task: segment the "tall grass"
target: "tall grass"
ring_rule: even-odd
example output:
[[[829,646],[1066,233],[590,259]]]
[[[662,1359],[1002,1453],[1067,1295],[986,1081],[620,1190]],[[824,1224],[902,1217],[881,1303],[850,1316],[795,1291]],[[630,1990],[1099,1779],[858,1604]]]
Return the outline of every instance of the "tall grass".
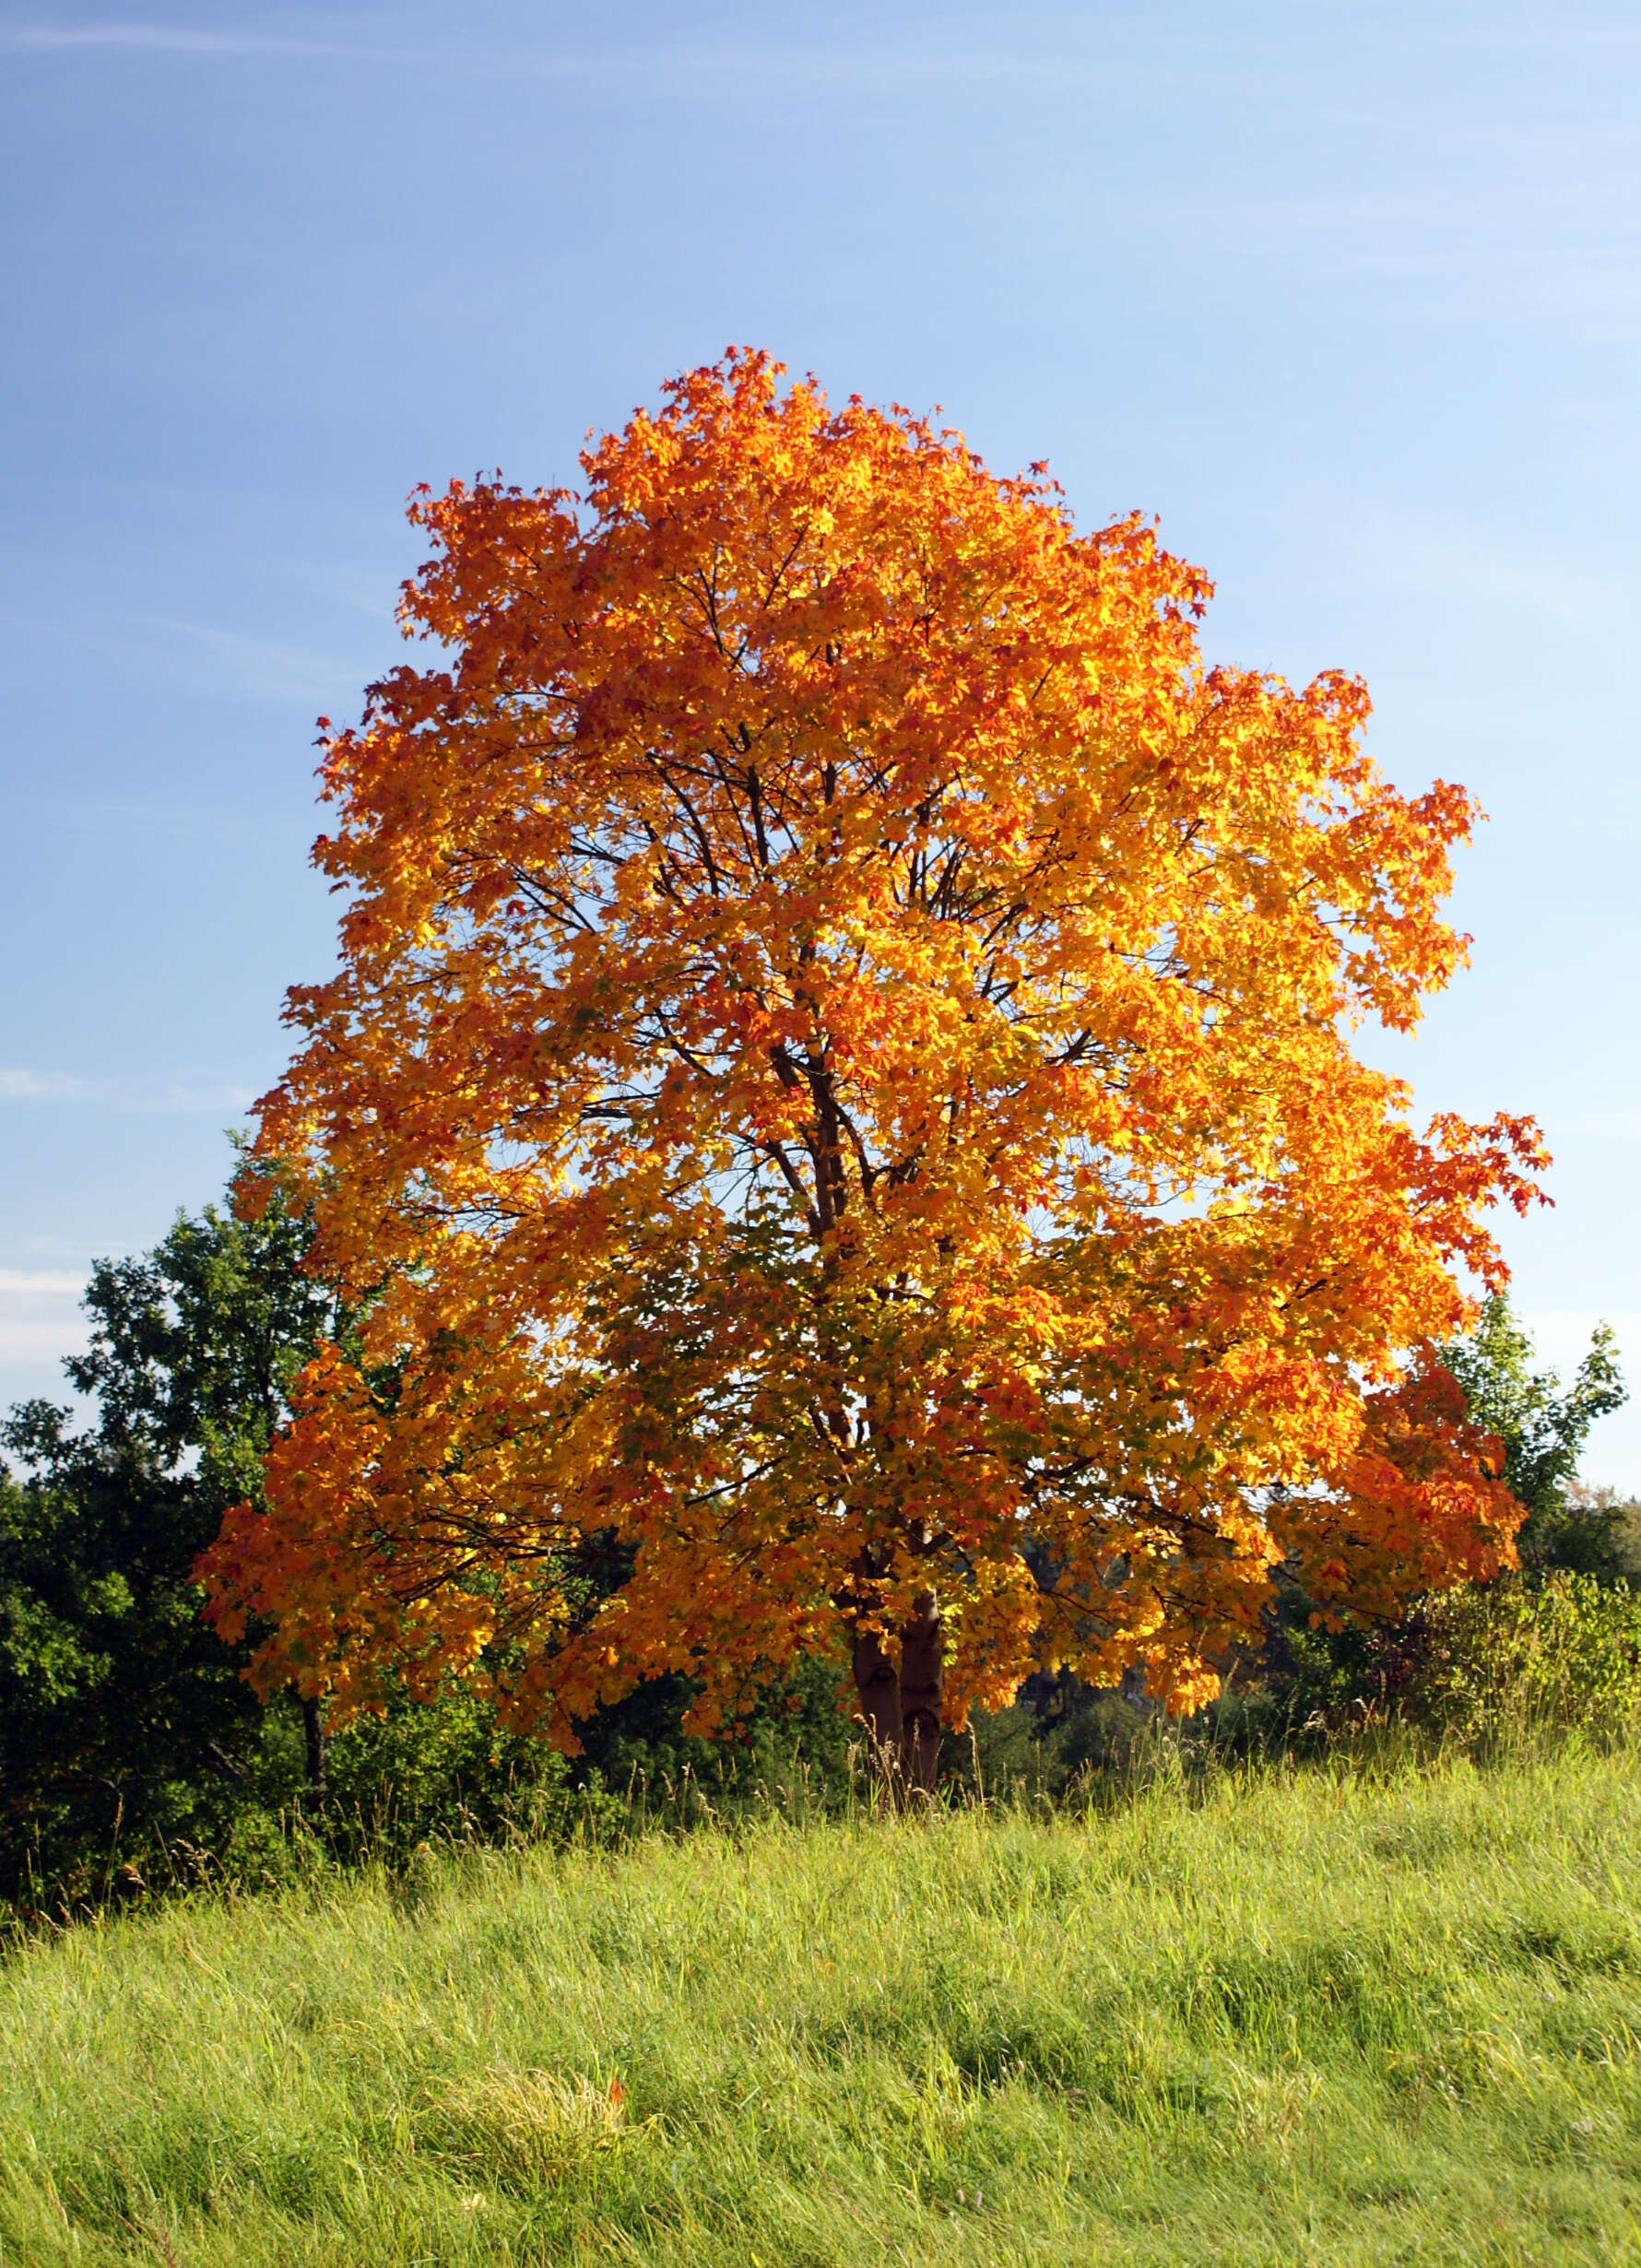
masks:
[[[0,1969],[0,2258],[11,2268],[144,2262],[189,2268],[450,2268],[475,2262],[853,2268],[855,2263],[1564,2263],[1641,2260],[1641,1755],[1574,1749],[1502,1766],[1237,1771],[1150,1786],[1103,1815],[971,1809],[912,1821],[784,1822],[595,1847],[428,1857],[407,1876],[333,1880],[261,1898],[204,1898],[37,1939]]]

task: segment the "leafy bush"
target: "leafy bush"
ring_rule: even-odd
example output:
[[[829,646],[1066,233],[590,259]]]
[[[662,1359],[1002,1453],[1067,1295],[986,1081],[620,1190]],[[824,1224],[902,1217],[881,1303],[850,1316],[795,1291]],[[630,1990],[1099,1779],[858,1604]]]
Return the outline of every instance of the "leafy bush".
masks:
[[[1590,1575],[1554,1569],[1537,1580],[1519,1575],[1433,1597],[1423,1604],[1410,1636],[1411,1673],[1399,1697],[1404,1715],[1471,1741],[1545,1727],[1577,1727],[1622,1735],[1641,1719],[1641,1595],[1625,1584],[1604,1583]]]

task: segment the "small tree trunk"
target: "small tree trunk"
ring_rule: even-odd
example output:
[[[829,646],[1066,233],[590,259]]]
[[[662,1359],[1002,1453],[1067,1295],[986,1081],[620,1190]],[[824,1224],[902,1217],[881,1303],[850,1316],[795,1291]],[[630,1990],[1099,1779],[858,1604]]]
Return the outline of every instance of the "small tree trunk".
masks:
[[[943,1649],[939,1609],[932,1589],[917,1596],[913,1615],[903,1628],[900,1681],[902,1774],[908,1789],[923,1795],[932,1795],[937,1782],[943,1695]]]
[[[899,1663],[878,1632],[859,1630],[854,1641],[853,1662],[859,1717],[868,1734],[876,1762],[897,1801],[912,1795],[930,1796],[936,1787],[940,1738],[943,1678],[942,1636],[938,1601],[932,1590],[918,1595],[913,1613],[899,1632]]]
[[[325,1745],[320,1703],[317,1698],[303,1698],[301,1703],[305,1740],[307,1793],[315,1809],[324,1806],[326,1791],[325,1770]]]
[[[857,1712],[869,1738],[875,1764],[887,1779],[898,1773],[902,1742],[903,1722],[899,1671],[877,1631],[857,1631],[853,1647],[853,1666],[857,1699]]]

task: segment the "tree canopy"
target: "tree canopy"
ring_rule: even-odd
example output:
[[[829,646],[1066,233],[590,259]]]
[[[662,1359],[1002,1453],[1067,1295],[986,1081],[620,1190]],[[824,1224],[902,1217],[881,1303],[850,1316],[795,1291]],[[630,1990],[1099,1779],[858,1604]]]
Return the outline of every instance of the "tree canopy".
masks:
[[[1406,1593],[1507,1564],[1520,1510],[1434,1350],[1470,1319],[1463,1277],[1503,1278],[1486,1208],[1528,1203],[1541,1152],[1530,1120],[1411,1125],[1408,1091],[1352,1051],[1363,1022],[1406,1030],[1464,955],[1440,908],[1475,805],[1458,786],[1399,794],[1364,751],[1364,688],[1335,673],[1305,687],[1201,659],[1195,628],[1210,586],[1134,515],[1080,535],[1045,473],[995,478],[955,433],[821,392],[745,351],[685,377],[584,455],[585,494],[461,483],[412,504],[433,550],[404,596],[405,625],[436,650],[372,688],[361,725],[328,733],[322,780],[338,818],[315,856],[344,895],[339,973],[290,997],[300,1052],[263,1107],[259,1142],[313,1210],[325,1277],[371,1304],[357,1354],[331,1346],[310,1367],[267,1465],[267,1505],[231,1515],[204,1564],[221,1630],[266,1618],[257,1672],[360,1707],[390,1678],[500,1677],[513,1714],[573,1748],[577,1723],[653,1674],[698,1679],[693,1726],[732,1723],[760,1683],[808,1650],[851,1654],[867,1723],[925,1778],[939,1730],[1048,1663],[1107,1683],[1134,1664],[1176,1708],[1206,1698],[1290,1564],[1324,1612],[1388,1613]]]

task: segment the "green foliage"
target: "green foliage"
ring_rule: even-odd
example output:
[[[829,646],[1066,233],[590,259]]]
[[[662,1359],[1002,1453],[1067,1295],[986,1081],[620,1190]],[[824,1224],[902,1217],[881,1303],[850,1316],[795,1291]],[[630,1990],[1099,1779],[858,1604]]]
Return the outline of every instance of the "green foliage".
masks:
[[[1297,1580],[1282,1585],[1258,1674],[1261,1693],[1239,1710],[1244,1738],[1255,1743],[1326,1736],[1368,1713],[1393,1710],[1453,1732],[1482,1733],[1491,1703],[1476,1716],[1447,1703],[1442,1680],[1470,1680],[1478,1693],[1495,1693],[1487,1663],[1479,1660],[1467,1671],[1459,1660],[1464,1645],[1493,1646],[1492,1614],[1503,1628],[1518,1608],[1508,1604],[1553,1571],[1583,1574],[1598,1583],[1624,1584],[1641,1574],[1637,1507],[1581,1485],[1574,1476],[1592,1425],[1627,1400],[1611,1330],[1599,1327],[1568,1389],[1552,1371],[1535,1369],[1533,1345],[1502,1293],[1486,1301],[1473,1334],[1441,1349],[1442,1359],[1463,1388],[1471,1418],[1501,1438],[1505,1478],[1529,1514],[1517,1540],[1528,1582],[1501,1577],[1496,1609],[1473,1590],[1417,1601],[1396,1625],[1328,1629]],[[1591,1611],[1581,1590],[1552,1593],[1541,1611],[1546,1632],[1564,1611],[1588,1621]],[[1568,1664],[1586,1660],[1583,1638],[1569,1636],[1559,1655]],[[1446,1667],[1425,1662],[1427,1648],[1441,1648]],[[1564,1715],[1579,1713],[1565,1699],[1556,1705]]]
[[[97,1405],[94,1423],[77,1430],[71,1411],[36,1400],[14,1411],[0,1437],[21,1471],[0,1479],[0,1897],[88,1896],[139,1883],[162,1847],[220,1848],[247,1802],[295,1796],[281,1776],[285,1751],[239,1674],[242,1660],[202,1623],[191,1562],[214,1535],[225,1505],[257,1489],[262,1453],[285,1408],[285,1391],[318,1331],[338,1323],[327,1296],[300,1269],[311,1231],[276,1198],[262,1221],[249,1224],[210,1207],[200,1220],[183,1219],[146,1258],[97,1263],[83,1304],[92,1324],[89,1352],[66,1364],[73,1384]]]
[[[1570,1388],[1564,1390],[1554,1372],[1533,1370],[1533,1345],[1502,1293],[1488,1298],[1473,1334],[1443,1349],[1443,1359],[1463,1388],[1471,1418],[1501,1437],[1505,1449],[1504,1479],[1529,1514],[1517,1542],[1525,1566],[1565,1568],[1611,1577],[1630,1571],[1616,1554],[1615,1521],[1570,1489],[1589,1432],[1596,1421],[1623,1406],[1628,1396],[1620,1373],[1614,1335],[1607,1325],[1598,1326]]]
[[[1545,1726],[1585,1727],[1623,1736],[1641,1717],[1641,1594],[1626,1584],[1604,1584],[1592,1576],[1557,1569],[1536,1580],[1510,1575],[1483,1589],[1469,1587],[1427,1600],[1420,1611],[1420,1645],[1403,1698],[1404,1713],[1470,1741],[1520,1733]]]
[[[583,1785],[591,1778],[613,1791],[642,1788],[647,1798],[691,1782],[712,1806],[736,1809],[801,1783],[820,1801],[839,1801],[850,1780],[850,1753],[862,1737],[842,1707],[847,1666],[813,1656],[799,1661],[785,1680],[762,1691],[734,1742],[684,1735],[679,1727],[697,1690],[688,1680],[672,1675],[651,1680],[580,1728],[586,1752],[574,1775]]]
[[[1223,1772],[1187,1790],[1156,1790],[1106,1817],[976,1813],[647,1839],[625,1850],[485,1851],[259,1901],[206,1899],[38,1943],[0,1969],[0,2259],[35,2268],[882,2268],[893,2261],[930,2268],[1583,2268],[1641,2258],[1641,1756],[1573,1748],[1491,1769]]]
[[[1606,1485],[1591,1485],[1575,1479],[1566,1488],[1553,1563],[1611,1581],[1620,1580],[1641,1588],[1641,1503]]]
[[[288,1415],[289,1388],[321,1337],[351,1339],[349,1319],[328,1289],[303,1270],[313,1231],[307,1214],[288,1208],[276,1184],[260,1218],[246,1222],[212,1205],[196,1221],[183,1213],[155,1251],[140,1258],[96,1262],[83,1305],[93,1324],[89,1349],[65,1364],[74,1386],[99,1406],[98,1444],[136,1450],[153,1470],[173,1479],[186,1478],[204,1517],[214,1519],[227,1504],[261,1494],[263,1459],[274,1433]]]
[[[399,1850],[438,1832],[499,1832],[563,1785],[563,1761],[497,1727],[492,1712],[466,1694],[367,1720],[329,1744],[326,1812],[314,1818],[307,1726],[289,1694],[264,1712],[241,1676],[246,1649],[226,1648],[204,1622],[191,1568],[230,1503],[258,1494],[264,1450],[286,1412],[289,1388],[320,1332],[347,1334],[349,1320],[303,1269],[312,1227],[275,1195],[260,1219],[247,1223],[214,1207],[177,1224],[145,1258],[97,1264],[85,1300],[91,1346],[67,1365],[74,1385],[95,1404],[95,1423],[77,1430],[71,1412],[37,1401],[16,1410],[0,1433],[21,1474],[0,1474],[0,1898],[21,1908],[71,1908],[201,1876],[260,1880],[301,1860],[299,1807],[332,1849]]]
[[[1180,1723],[1167,1719],[1157,1705],[1129,1699],[1118,1689],[1091,1687],[1064,1673],[1051,1679],[1032,1680],[1013,1707],[995,1712],[975,1712],[967,1740],[950,1742],[943,1774],[964,1796],[1012,1800],[1028,1797],[1075,1803],[1092,1793],[1130,1789],[1154,1777],[1176,1775],[1180,1743],[1198,1743],[1209,1719],[1205,1716]]]

